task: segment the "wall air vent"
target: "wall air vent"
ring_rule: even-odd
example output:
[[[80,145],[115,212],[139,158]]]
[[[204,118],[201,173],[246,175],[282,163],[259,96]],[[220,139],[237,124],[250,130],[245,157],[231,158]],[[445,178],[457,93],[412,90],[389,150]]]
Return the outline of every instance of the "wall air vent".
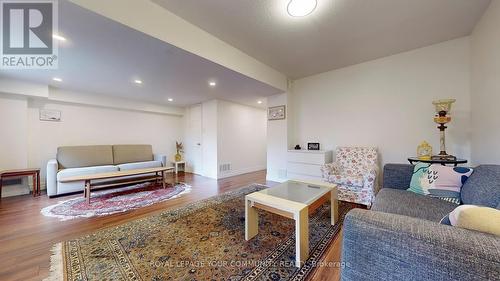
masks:
[[[223,163],[225,164],[220,164],[219,167],[219,172],[226,172],[231,170],[231,164],[229,163]]]

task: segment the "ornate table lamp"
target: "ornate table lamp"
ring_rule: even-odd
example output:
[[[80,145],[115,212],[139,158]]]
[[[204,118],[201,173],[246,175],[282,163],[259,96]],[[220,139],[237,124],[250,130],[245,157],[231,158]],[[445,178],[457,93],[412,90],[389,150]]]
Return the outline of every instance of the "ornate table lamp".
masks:
[[[441,100],[432,101],[436,109],[436,114],[434,118],[435,123],[439,124],[438,128],[440,131],[440,152],[438,155],[432,156],[432,159],[452,160],[456,160],[456,156],[449,155],[446,153],[445,136],[445,129],[448,127],[444,125],[451,121],[450,110],[451,112],[451,105],[457,100],[453,99],[445,99]]]

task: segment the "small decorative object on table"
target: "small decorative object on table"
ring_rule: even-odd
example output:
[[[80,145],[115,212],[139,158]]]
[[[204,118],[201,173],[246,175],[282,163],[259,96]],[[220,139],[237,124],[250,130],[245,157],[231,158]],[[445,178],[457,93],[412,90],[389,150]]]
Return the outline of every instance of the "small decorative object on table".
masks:
[[[282,106],[269,107],[268,110],[268,120],[281,120],[286,118],[286,110],[285,105],[280,105]]]
[[[432,156],[432,146],[431,146],[425,141],[423,141],[417,148],[417,155],[418,159],[423,160],[430,160]]]
[[[440,100],[433,101],[436,110],[436,114],[434,118],[435,123],[439,124],[438,128],[440,131],[440,151],[439,155],[433,156],[432,155],[432,159],[450,160],[454,160],[457,158],[454,156],[446,154],[445,137],[445,129],[448,127],[444,125],[451,121],[450,111],[451,113],[451,105],[457,100],[453,99],[444,99]]]
[[[176,147],[175,162],[178,162],[182,160],[182,155],[180,154],[184,152],[183,150],[183,146],[182,142],[177,142],[176,140]]]
[[[308,150],[320,150],[320,143],[308,143]]]
[[[293,148],[296,150],[301,150],[301,146],[298,144]]]

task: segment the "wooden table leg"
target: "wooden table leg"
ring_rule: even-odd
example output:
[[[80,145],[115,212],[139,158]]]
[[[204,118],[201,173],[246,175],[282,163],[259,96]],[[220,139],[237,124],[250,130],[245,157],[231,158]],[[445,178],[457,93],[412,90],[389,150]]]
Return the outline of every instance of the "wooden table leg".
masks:
[[[40,172],[37,172],[37,187],[38,191],[37,194],[38,196],[41,195],[41,191],[40,180]]]
[[[309,254],[309,225],[308,208],[304,208],[294,215],[295,219],[296,245],[296,259],[295,263],[296,267],[301,267],[307,259]]]
[[[3,180],[1,176],[0,177],[0,200],[2,196],[2,186]]]
[[[258,221],[259,219],[257,210],[252,206],[252,202],[250,200],[246,199],[245,200],[245,240],[249,240],[256,236],[258,233]]]
[[[162,184],[164,190],[166,187],[166,182],[165,171],[162,171]]]
[[[339,215],[338,206],[339,205],[338,200],[338,191],[335,187],[330,193],[331,199],[331,225],[335,225],[338,220]]]
[[[91,185],[90,184],[90,180],[86,180],[85,183],[85,190],[84,194],[88,205],[89,203],[90,205],[90,189]]]
[[[32,176],[32,181],[33,185],[32,189],[33,189],[32,193],[33,197],[36,197],[37,193],[36,180],[36,173],[33,173]]]

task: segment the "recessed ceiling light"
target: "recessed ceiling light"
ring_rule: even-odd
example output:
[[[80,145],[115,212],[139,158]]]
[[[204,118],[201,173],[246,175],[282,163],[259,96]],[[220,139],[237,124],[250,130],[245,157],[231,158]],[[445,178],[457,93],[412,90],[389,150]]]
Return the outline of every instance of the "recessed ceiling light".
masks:
[[[170,102],[172,102],[174,100],[171,98],[166,99]]]
[[[317,0],[290,0],[290,1],[287,6],[287,11],[290,16],[297,17],[303,17],[308,15],[312,13],[316,8],[317,4]]]
[[[209,81],[209,86],[213,87],[217,85],[217,83],[213,81],[211,81],[210,83]]]
[[[66,38],[62,36],[55,34],[53,34],[53,38],[60,41],[66,41]]]
[[[133,81],[135,82],[134,83],[138,84],[142,84],[144,82],[141,80],[137,79]]]
[[[258,104],[262,104],[263,102],[260,100],[257,101]]]
[[[55,77],[51,80],[58,82],[62,82],[62,79],[57,77]]]

